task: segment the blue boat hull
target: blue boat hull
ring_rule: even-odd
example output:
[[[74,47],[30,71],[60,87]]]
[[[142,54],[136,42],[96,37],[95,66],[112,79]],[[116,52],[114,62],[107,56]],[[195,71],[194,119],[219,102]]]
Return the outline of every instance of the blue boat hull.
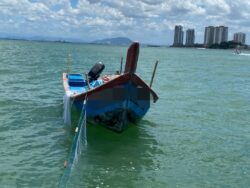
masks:
[[[109,128],[119,132],[123,131],[127,126],[129,122],[135,122],[141,119],[147,112],[150,106],[149,95],[148,97],[144,94],[138,96],[138,87],[131,82],[127,84],[120,85],[111,89],[107,89],[102,91],[96,95],[92,95],[87,98],[87,108],[86,112],[88,120],[89,121],[103,125]],[[81,111],[83,103],[82,101],[74,101],[74,104],[79,111]]]
[[[136,73],[137,63],[139,55],[139,42],[134,42],[128,49],[125,67],[125,71],[112,75],[108,75],[100,76],[101,73],[105,66],[101,63],[95,64],[87,75],[83,79],[83,76],[79,74],[63,74],[63,80],[65,92],[71,93],[70,99],[74,100],[74,104],[80,112],[82,109],[83,103],[86,99],[87,110],[86,108],[87,119],[117,131],[123,131],[127,126],[129,122],[135,122],[143,117],[147,112],[150,106],[150,101],[156,102],[158,98],[157,94],[152,90],[151,86],[147,85]]]

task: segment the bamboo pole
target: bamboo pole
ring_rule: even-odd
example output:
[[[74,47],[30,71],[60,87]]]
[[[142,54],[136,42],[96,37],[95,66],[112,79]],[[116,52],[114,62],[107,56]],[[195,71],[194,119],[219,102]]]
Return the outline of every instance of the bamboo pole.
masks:
[[[150,83],[150,87],[152,87],[152,85],[156,71],[156,70],[158,63],[158,59],[155,63],[154,69],[153,72]]]
[[[85,74],[85,76],[87,83],[88,88],[90,91],[90,85],[89,81],[88,74]]]
[[[120,75],[122,72],[123,61],[123,57],[121,57],[120,68]]]
[[[70,70],[71,58],[71,54],[68,54],[68,74],[70,74]]]

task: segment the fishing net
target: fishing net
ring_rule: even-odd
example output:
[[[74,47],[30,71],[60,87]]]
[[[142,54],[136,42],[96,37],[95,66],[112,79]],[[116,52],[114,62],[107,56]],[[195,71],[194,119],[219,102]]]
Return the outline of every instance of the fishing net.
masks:
[[[68,125],[71,125],[71,108],[72,104],[71,99],[71,94],[70,92],[66,92],[63,98],[64,109],[63,114],[64,123]]]
[[[71,172],[73,170],[74,166],[77,162],[83,148],[83,147],[87,145],[86,125],[87,124],[86,117],[86,99],[83,103],[83,105],[79,121],[78,125],[75,130],[75,134],[71,148],[67,161],[64,162],[64,165],[65,169],[63,174],[60,180],[58,187],[63,188],[63,187],[67,187],[67,183],[70,178]]]

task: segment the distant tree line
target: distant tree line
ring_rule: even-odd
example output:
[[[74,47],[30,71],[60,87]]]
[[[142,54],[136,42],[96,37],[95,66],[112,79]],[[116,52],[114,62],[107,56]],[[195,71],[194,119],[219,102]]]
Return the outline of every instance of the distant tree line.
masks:
[[[213,44],[209,46],[208,47],[208,48],[215,49],[234,49],[240,47],[242,49],[247,49],[248,47],[249,46],[233,41],[229,41],[227,42],[222,42],[219,44]]]
[[[201,48],[205,46],[202,44],[196,43],[193,45],[172,45],[169,47],[176,47],[189,48]]]
[[[180,45],[176,46],[172,45],[169,47],[173,47],[190,48],[202,48],[219,49],[233,49],[237,48],[244,49],[250,49],[250,47],[247,45],[243,44],[233,41],[229,41],[227,42],[222,42],[219,44],[211,44],[210,46],[206,46],[203,44],[196,43],[196,44],[190,46],[186,45]]]

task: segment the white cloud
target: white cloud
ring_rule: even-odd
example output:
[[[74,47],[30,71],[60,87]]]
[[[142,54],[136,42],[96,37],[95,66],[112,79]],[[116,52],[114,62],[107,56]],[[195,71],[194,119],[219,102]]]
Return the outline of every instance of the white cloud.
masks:
[[[237,32],[240,28],[242,32],[250,33],[250,25],[248,20],[250,19],[250,2],[247,0],[151,0],[121,0],[117,1],[113,0],[79,0],[76,6],[72,7],[70,0],[1,0],[0,5],[0,33],[30,36],[28,35],[50,37],[58,37],[62,38],[66,36],[72,38],[77,38],[82,41],[94,40],[100,38],[123,35],[135,39],[139,39],[145,42],[151,41],[157,43],[171,43],[173,36],[170,36],[175,25],[182,24],[185,28],[195,28],[197,32],[199,43],[203,38],[202,34],[205,26],[210,25],[228,25],[230,32]]]

